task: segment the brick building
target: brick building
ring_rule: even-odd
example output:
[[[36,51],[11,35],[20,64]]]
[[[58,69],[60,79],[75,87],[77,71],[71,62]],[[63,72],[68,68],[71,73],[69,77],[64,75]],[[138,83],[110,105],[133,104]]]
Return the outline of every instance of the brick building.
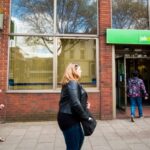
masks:
[[[136,10],[136,7],[149,10],[148,5],[150,1],[123,1],[118,2],[117,0],[76,0],[72,1],[52,0],[37,1],[19,0],[0,0],[0,14],[4,14],[1,20],[2,24],[0,28],[0,86],[2,91],[0,94],[0,101],[6,104],[5,114],[6,120],[36,120],[40,119],[45,120],[50,120],[55,119],[57,113],[60,94],[60,82],[65,66],[70,62],[75,62],[80,64],[83,69],[81,83],[87,90],[91,104],[91,110],[98,119],[112,119],[116,117],[118,107],[126,111],[128,105],[128,101],[125,93],[126,81],[126,75],[129,70],[130,73],[133,69],[132,63],[140,64],[138,70],[143,64],[148,68],[148,64],[147,59],[138,59],[141,58],[149,58],[148,50],[150,42],[140,43],[129,43],[131,40],[124,39],[119,42],[119,37],[121,38],[126,33],[126,29],[135,29],[134,31],[138,33],[137,29],[147,30],[149,28],[148,21],[148,14],[138,14],[136,21],[126,23],[125,20],[119,20],[117,15],[123,11],[119,9],[121,5],[126,14],[128,12],[126,9],[132,10]],[[134,16],[128,19],[127,14],[125,19],[129,20],[133,20]],[[133,4],[134,7],[127,7],[126,4]],[[147,80],[147,87],[149,87],[149,77]],[[128,30],[131,37],[133,32]],[[140,49],[138,53],[134,50]],[[132,54],[130,50],[132,48]]]

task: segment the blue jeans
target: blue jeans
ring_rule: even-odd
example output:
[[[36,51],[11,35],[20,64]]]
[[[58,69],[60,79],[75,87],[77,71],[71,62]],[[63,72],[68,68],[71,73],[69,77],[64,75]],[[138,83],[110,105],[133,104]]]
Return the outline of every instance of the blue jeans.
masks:
[[[66,150],[80,150],[83,144],[84,138],[84,134],[81,127],[80,123],[77,124],[73,126],[68,129],[64,130],[63,133],[65,139],[66,147],[67,147]]]
[[[135,117],[136,104],[138,107],[139,118],[140,117],[144,116],[143,115],[142,101],[142,98],[140,97],[130,97],[130,106],[131,116]]]

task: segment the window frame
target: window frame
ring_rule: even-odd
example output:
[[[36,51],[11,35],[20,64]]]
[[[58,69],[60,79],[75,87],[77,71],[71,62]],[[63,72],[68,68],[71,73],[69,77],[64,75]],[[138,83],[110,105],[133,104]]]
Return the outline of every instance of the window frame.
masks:
[[[96,83],[96,87],[85,87],[85,89],[89,92],[99,92],[99,40],[98,36],[99,30],[99,20],[98,5],[99,1],[97,0],[97,33],[95,34],[77,34],[79,33],[71,34],[66,34],[56,33],[56,25],[57,7],[57,0],[54,0],[54,33],[52,34],[36,34],[24,33],[26,34],[20,33],[12,33],[10,32],[11,22],[11,5],[12,0],[10,0],[10,11],[9,26],[8,43],[9,45],[10,37],[13,36],[41,36],[52,37],[54,40],[54,49],[53,66],[53,89],[43,90],[42,89],[38,90],[11,90],[9,89],[9,85],[8,81],[9,79],[9,75],[10,57],[10,49],[8,45],[8,59],[7,76],[7,93],[60,93],[60,88],[57,87],[57,67],[58,63],[57,58],[57,54],[56,50],[57,44],[57,40],[58,38],[71,39],[95,39],[96,43],[96,77],[97,81]]]

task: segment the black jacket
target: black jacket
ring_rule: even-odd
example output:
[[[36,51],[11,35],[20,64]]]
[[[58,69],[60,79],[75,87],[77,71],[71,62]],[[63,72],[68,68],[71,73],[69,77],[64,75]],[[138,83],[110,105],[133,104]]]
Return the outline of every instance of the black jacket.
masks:
[[[80,119],[80,120],[84,119],[88,119],[89,117],[87,110],[86,112],[87,108],[86,109],[87,105],[87,94],[80,84],[76,81],[72,80],[70,81],[69,82],[69,83],[64,86],[63,87],[61,92],[61,96],[59,104],[59,112],[62,113],[70,114],[74,115]]]

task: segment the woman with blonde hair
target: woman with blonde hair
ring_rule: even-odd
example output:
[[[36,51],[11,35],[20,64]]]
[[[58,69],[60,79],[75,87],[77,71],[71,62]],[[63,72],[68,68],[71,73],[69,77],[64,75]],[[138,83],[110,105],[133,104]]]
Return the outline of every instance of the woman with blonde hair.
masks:
[[[87,112],[86,110],[89,109],[90,105],[87,102],[87,97],[88,97],[86,92],[81,85],[80,86],[79,80],[81,76],[81,69],[79,65],[78,64],[70,63],[67,67],[64,73],[62,80],[62,86],[60,99],[59,106],[59,110],[57,118],[58,124],[64,136],[65,141],[67,150],[80,150],[83,144],[84,138],[84,134],[80,123],[82,119],[83,120],[91,120],[91,118]]]

